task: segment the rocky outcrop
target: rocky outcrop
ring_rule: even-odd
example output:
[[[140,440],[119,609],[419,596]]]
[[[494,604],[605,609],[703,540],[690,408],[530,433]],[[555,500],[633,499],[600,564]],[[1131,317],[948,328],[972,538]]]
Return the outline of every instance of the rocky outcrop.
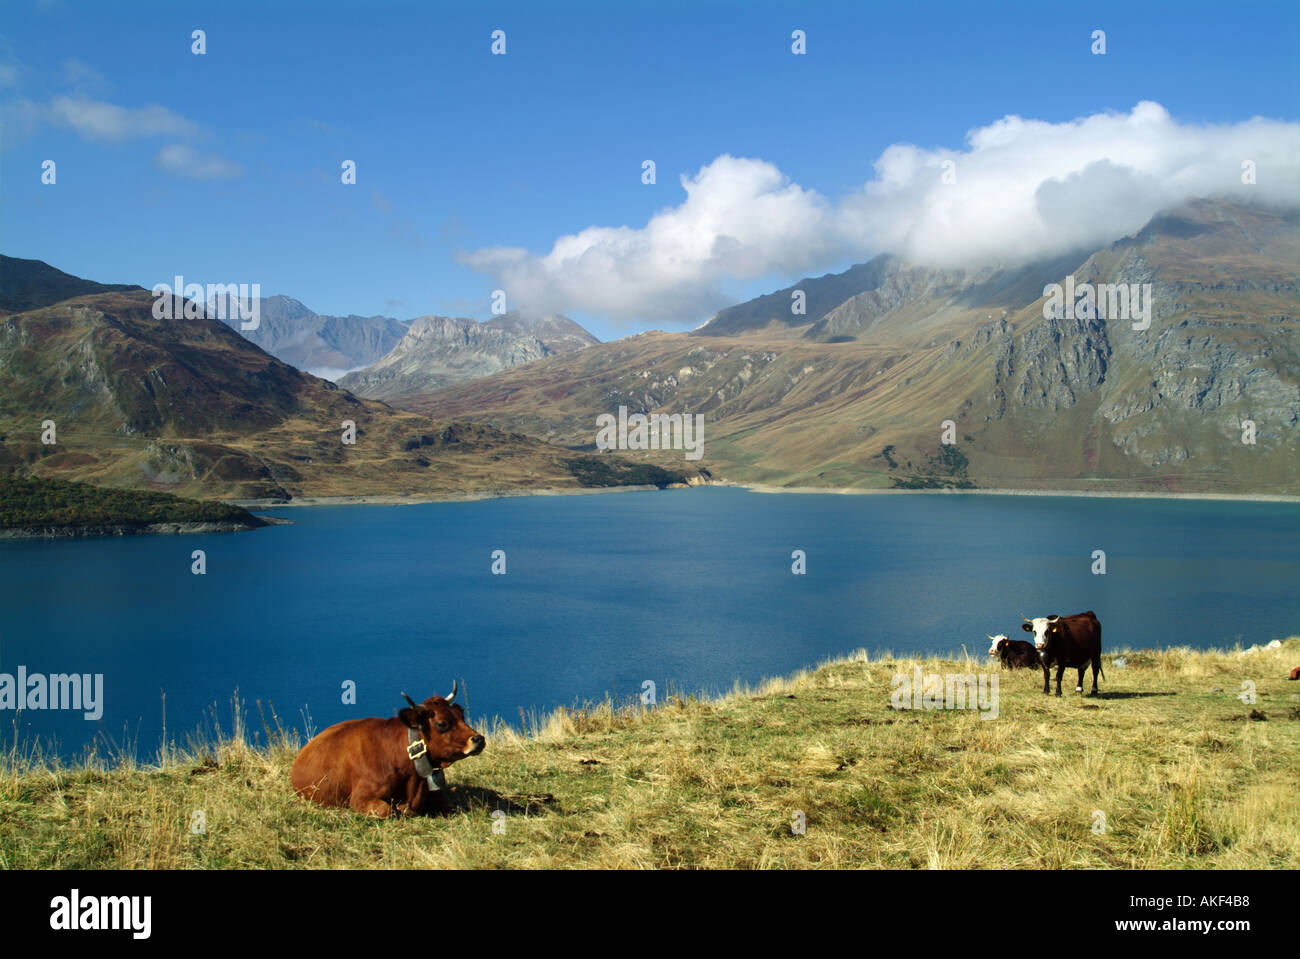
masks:
[[[693,335],[708,337],[743,335],[771,328],[801,328],[819,322],[830,312],[862,292],[876,289],[886,278],[899,269],[901,261],[891,255],[881,255],[866,263],[856,265],[844,272],[815,278],[807,277],[786,288],[722,310],[695,331]],[[795,313],[792,308],[796,291],[803,293],[804,313]]]
[[[968,281],[962,271],[936,271],[918,268],[902,269],[891,263],[889,272],[881,278],[877,286],[852,297],[829,312],[803,335],[807,338],[825,341],[857,337],[874,326],[880,319],[912,302],[940,299],[950,296]]]
[[[338,379],[340,386],[366,398],[385,399],[434,390],[550,356],[579,350],[599,341],[569,319],[554,315],[532,318],[510,313],[482,323],[466,318],[427,316],[413,320],[401,341],[376,364]]]
[[[1081,393],[1091,393],[1105,382],[1111,352],[1105,320],[1052,317],[1034,327],[1023,337],[1018,351],[1021,361],[1020,377],[1015,392],[1015,401],[1022,407],[1058,411],[1075,405]]]
[[[581,326],[570,319],[558,314],[548,314],[537,316],[523,314],[517,311],[511,311],[481,323],[484,328],[501,331],[522,338],[533,338],[542,344],[548,356],[576,351],[599,342],[594,336]]]

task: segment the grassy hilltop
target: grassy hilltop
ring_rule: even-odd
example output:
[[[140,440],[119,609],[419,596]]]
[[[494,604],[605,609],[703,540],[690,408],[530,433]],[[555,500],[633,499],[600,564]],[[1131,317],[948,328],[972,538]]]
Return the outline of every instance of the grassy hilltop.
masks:
[[[891,677],[920,665],[926,672],[985,672],[986,661],[849,658],[715,700],[673,699],[650,711],[560,710],[523,732],[498,725],[483,756],[461,762],[448,772],[460,810],[449,818],[376,821],[307,804],[293,796],[287,781],[297,742],[271,730],[248,737],[240,728],[215,747],[166,748],[160,766],[49,768],[35,755],[11,748],[0,772],[0,868],[650,867],[769,868],[776,867],[993,868],[1300,867],[1300,685],[1283,678],[1300,660],[1300,635],[1276,650],[1126,652],[1124,668],[1108,653],[1102,699],[1042,697],[1040,671],[1000,672],[998,719],[983,720],[973,711],[895,711],[890,705]],[[1257,702],[1248,706],[1237,698],[1245,679],[1256,683]],[[194,810],[206,813],[206,834],[189,834]],[[789,825],[796,810],[806,816],[806,834],[794,835]],[[504,832],[494,833],[492,812],[504,810]],[[1105,815],[1105,832],[1093,832],[1098,809]]]

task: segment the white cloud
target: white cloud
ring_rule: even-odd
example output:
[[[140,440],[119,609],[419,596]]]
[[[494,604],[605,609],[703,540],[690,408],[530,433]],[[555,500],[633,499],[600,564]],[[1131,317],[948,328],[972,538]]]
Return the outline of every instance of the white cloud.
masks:
[[[677,320],[704,309],[725,305],[719,286],[725,278],[752,279],[774,272],[800,272],[834,257],[839,239],[835,236],[833,211],[823,197],[793,184],[771,163],[722,155],[691,177],[680,177],[687,198],[681,205],[657,212],[643,228],[593,227],[558,239],[549,253],[536,257],[524,250],[498,247],[461,255],[461,262],[498,278],[510,302],[539,312],[569,309],[610,317]]]
[[[964,150],[925,149],[903,143],[887,148],[874,165],[875,178],[836,204],[791,182],[772,163],[723,155],[681,182],[687,199],[652,216],[644,227],[594,227],[558,238],[548,253],[534,254],[520,248],[494,247],[463,254],[458,258],[505,289],[511,304],[535,310],[584,312],[613,319],[686,322],[702,318],[726,302],[723,289],[730,282],[773,276],[790,278],[887,251],[923,265],[958,266],[992,262],[1015,263],[1112,242],[1141,228],[1154,214],[1190,196],[1224,196],[1276,205],[1300,204],[1300,124],[1254,119],[1231,125],[1179,124],[1159,104],[1144,101],[1127,113],[1102,113],[1059,124],[1009,116],[967,134]],[[1241,184],[1242,161],[1255,161],[1257,185]],[[946,160],[954,162],[955,183],[942,182]]]
[[[1014,263],[1109,243],[1137,231],[1157,213],[1189,197],[1220,196],[1278,204],[1300,204],[1300,124],[1255,119],[1231,125],[1178,124],[1159,104],[1144,100],[1128,113],[1105,113],[1056,124],[1010,116],[968,134],[965,151],[923,150],[906,144],[889,147],[875,164],[876,178],[841,206],[846,232],[865,245],[897,253],[919,264],[947,266],[992,262]],[[1257,184],[1249,187],[1241,182],[1243,160],[1256,162]],[[955,161],[956,183],[942,183],[943,160]]]
[[[153,105],[137,108],[128,108],[79,96],[62,96],[54,99],[49,106],[49,117],[55,124],[71,128],[85,138],[91,140],[122,141],[140,137],[163,136],[190,136],[198,133],[198,128],[190,121],[161,106]]]
[[[239,177],[242,173],[241,167],[214,154],[203,153],[186,144],[172,144],[162,148],[155,158],[155,164],[169,174],[190,179],[205,180]]]

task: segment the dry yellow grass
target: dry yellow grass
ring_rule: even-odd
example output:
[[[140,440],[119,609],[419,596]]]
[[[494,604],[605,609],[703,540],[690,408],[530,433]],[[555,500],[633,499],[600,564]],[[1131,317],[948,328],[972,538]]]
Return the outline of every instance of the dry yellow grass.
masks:
[[[1000,672],[998,719],[982,720],[974,710],[896,710],[890,706],[891,678],[920,665],[926,672],[989,672],[989,662],[852,657],[715,700],[673,699],[651,710],[559,710],[525,730],[495,724],[485,755],[459,764],[448,773],[459,810],[449,818],[375,821],[306,804],[291,793],[287,776],[297,745],[290,735],[257,749],[239,727],[208,753],[169,749],[157,766],[65,769],[11,751],[0,779],[0,868],[86,868],[407,867],[779,868],[1300,868],[1300,685],[1284,678],[1300,660],[1300,636],[1276,650],[1203,652],[1181,649],[1107,654],[1102,699],[1042,697],[1039,672]],[[1239,700],[1245,680],[1255,683],[1256,703]],[[203,811],[205,832],[191,833],[195,811]],[[791,831],[801,812],[807,832]]]

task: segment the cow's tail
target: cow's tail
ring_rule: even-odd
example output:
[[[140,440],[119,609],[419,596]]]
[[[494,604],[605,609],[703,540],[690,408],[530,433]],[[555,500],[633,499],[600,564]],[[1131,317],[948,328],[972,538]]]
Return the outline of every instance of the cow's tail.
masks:
[[[1104,665],[1101,658],[1101,625],[1097,619],[1095,612],[1089,610],[1086,614],[1090,617],[1097,623],[1098,662],[1098,671],[1103,679],[1105,678],[1104,669]]]

